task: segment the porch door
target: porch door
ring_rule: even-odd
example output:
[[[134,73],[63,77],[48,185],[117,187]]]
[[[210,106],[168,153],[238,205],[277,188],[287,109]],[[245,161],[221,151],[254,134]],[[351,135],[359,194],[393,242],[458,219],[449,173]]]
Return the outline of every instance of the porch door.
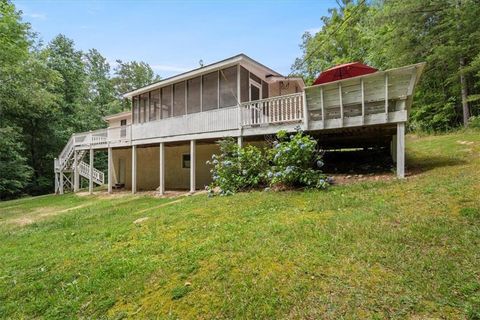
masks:
[[[261,99],[262,95],[262,85],[252,79],[250,79],[249,97],[249,101],[256,101]],[[251,110],[251,118],[252,116],[251,123],[254,124],[259,124],[260,120],[261,106],[259,102],[258,103],[257,101]]]
[[[126,165],[124,158],[120,158],[119,161],[119,176],[118,183],[123,184],[125,184]]]

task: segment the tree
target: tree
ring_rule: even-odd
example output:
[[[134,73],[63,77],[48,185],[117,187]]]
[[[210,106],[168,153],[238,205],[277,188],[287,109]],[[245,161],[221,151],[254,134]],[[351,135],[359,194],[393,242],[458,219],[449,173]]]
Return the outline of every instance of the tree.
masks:
[[[112,80],[115,90],[117,99],[122,100],[123,108],[124,110],[130,108],[130,102],[123,98],[123,94],[136,89],[147,85],[153,82],[160,80],[160,77],[154,73],[152,69],[147,63],[134,61],[130,62],[124,62],[121,60],[116,60],[118,65],[115,69],[115,75]]]
[[[304,35],[302,39],[303,57],[297,60],[292,69],[297,70],[310,81],[322,70],[335,64],[352,61],[362,61],[381,69],[386,69],[426,61],[427,67],[417,88],[415,102],[412,109],[411,128],[427,131],[444,131],[453,128],[461,123],[466,124],[469,116],[479,114],[480,64],[480,19],[480,7],[477,0],[460,0],[456,2],[438,0],[426,2],[422,0],[380,0],[369,2],[344,0],[338,9],[331,9],[327,17],[322,17],[324,27],[315,35]]]
[[[296,59],[291,71],[298,72],[306,78],[306,82],[311,84],[315,78],[321,71],[338,64],[355,61],[362,61],[367,62],[369,45],[368,41],[365,37],[366,30],[362,27],[368,15],[370,8],[362,2],[356,3],[350,0],[343,0],[338,8],[329,9],[329,16],[320,17],[323,23],[323,27],[320,31],[313,35],[307,32],[302,37],[302,43],[300,46],[303,51],[303,57]]]
[[[84,55],[84,59],[88,94],[86,104],[82,110],[84,113],[82,116],[86,126],[92,129],[99,128],[105,126],[105,123],[102,119],[104,116],[121,111],[121,106],[118,100],[116,99],[113,84],[110,75],[111,69],[109,64],[105,58],[95,49],[92,49]]]
[[[11,198],[19,193],[23,190],[30,180],[32,171],[31,167],[27,165],[27,160],[23,155],[23,148],[18,132],[18,128],[8,127],[4,127],[0,129],[0,200]]]

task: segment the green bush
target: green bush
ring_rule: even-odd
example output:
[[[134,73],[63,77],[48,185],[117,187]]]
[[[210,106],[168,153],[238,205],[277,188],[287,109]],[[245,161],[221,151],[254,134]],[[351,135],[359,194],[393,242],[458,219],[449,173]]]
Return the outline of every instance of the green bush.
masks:
[[[480,129],[480,116],[473,116],[469,118],[468,127],[473,128]]]
[[[206,162],[214,167],[211,170],[213,181],[207,188],[209,195],[214,194],[217,190],[220,195],[229,195],[236,192],[258,187],[265,184],[265,172],[268,165],[264,152],[258,147],[250,145],[240,148],[233,138],[228,138],[219,142],[220,150],[220,155],[212,155],[212,160]]]
[[[280,131],[277,135],[277,139],[274,143],[273,148],[269,150],[270,161],[272,165],[267,173],[270,185],[275,186],[300,187],[306,187],[323,189],[328,186],[328,182],[327,178],[318,168],[322,167],[323,165],[321,152],[317,149],[317,141],[299,130],[294,134],[289,135],[284,131]]]
[[[228,138],[219,142],[220,150],[220,155],[214,154],[208,164],[212,165],[211,173],[213,182],[206,188],[210,196],[215,194],[228,195],[238,192],[266,186],[279,187],[306,187],[323,189],[327,187],[329,183],[325,175],[319,170],[315,168],[323,166],[320,153],[317,149],[317,143],[313,138],[299,131],[289,136],[285,131],[280,131],[277,135],[277,139],[271,148],[263,149],[250,145],[240,148],[233,138]]]

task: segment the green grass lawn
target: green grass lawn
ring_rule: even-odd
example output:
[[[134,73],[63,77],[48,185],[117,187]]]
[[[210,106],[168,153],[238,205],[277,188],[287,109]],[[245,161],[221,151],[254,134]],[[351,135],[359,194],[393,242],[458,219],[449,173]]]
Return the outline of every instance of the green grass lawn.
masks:
[[[414,175],[403,181],[365,182],[333,187],[326,191],[284,192],[253,192],[226,197],[208,198],[204,195],[174,199],[160,199],[143,196],[110,197],[65,195],[30,198],[0,203],[0,318],[185,318],[314,319],[400,318],[421,319],[428,318],[459,319],[480,317],[480,133],[472,131],[439,136],[407,137],[407,162]],[[148,217],[139,223],[133,221]]]

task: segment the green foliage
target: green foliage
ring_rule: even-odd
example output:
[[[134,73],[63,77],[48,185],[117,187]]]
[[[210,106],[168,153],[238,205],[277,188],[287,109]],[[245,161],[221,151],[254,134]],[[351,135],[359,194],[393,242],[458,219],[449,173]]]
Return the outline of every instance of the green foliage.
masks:
[[[412,127],[428,132],[445,131],[455,127],[462,123],[462,115],[460,74],[464,74],[466,79],[466,87],[471,115],[480,115],[480,45],[480,18],[480,8],[478,1],[470,0],[453,2],[447,1],[400,0],[363,2],[344,0],[339,3],[339,8],[331,9],[328,15],[321,18],[324,23],[322,29],[314,35],[306,33],[302,39],[303,56],[291,68],[311,81],[323,70],[336,64],[353,61],[361,61],[383,70],[424,61],[428,64],[417,88],[412,110],[414,123]],[[304,63],[302,58],[308,58]],[[466,63],[461,63],[462,58]]]
[[[317,141],[299,130],[294,134],[289,135],[284,131],[279,131],[273,147],[263,150],[251,144],[240,148],[233,138],[229,138],[219,141],[220,151],[219,155],[214,154],[208,164],[212,165],[212,177],[213,181],[207,189],[210,196],[217,192],[221,195],[230,195],[238,191],[253,189],[268,185],[273,186],[326,188],[328,184],[327,177],[314,167],[323,165],[321,156],[316,147]]]
[[[322,158],[320,153],[317,149],[317,141],[299,130],[294,134],[289,135],[284,131],[280,131],[277,135],[277,139],[274,143],[274,147],[269,150],[270,159],[272,166],[267,173],[267,177],[271,185],[282,185],[290,187],[306,187],[323,189],[328,186],[327,177],[319,170],[314,168],[323,166]]]
[[[206,162],[212,166],[211,172],[213,181],[207,189],[210,195],[214,194],[217,187],[219,195],[229,195],[239,191],[255,188],[265,183],[264,175],[268,164],[263,151],[256,146],[250,145],[240,148],[233,138],[228,138],[219,141],[220,151],[219,155],[214,154],[211,161]]]
[[[110,66],[104,57],[94,48],[85,53],[76,49],[74,41],[63,35],[58,35],[44,47],[31,30],[29,24],[22,21],[21,14],[10,1],[0,0],[0,129],[12,125],[20,133],[12,136],[15,144],[21,146],[18,152],[21,157],[26,159],[27,165],[34,170],[28,184],[22,183],[21,193],[16,186],[10,190],[13,195],[22,193],[37,194],[47,193],[53,191],[53,160],[62,149],[72,133],[97,129],[107,126],[102,118],[106,115],[117,112],[129,107],[121,98],[121,90],[128,91],[159,79],[147,64],[134,62],[120,64],[112,77]],[[96,164],[100,169],[106,167],[106,157],[101,155],[96,160]]]
[[[23,147],[19,141],[19,137],[18,128],[6,127],[0,129],[0,200],[10,198],[20,193],[30,180],[32,173],[32,169],[27,165],[26,158],[22,156],[23,151]]]
[[[472,128],[480,129],[480,116],[474,116],[469,119],[469,127]]]
[[[147,63],[134,61],[130,62],[124,62],[121,60],[116,60],[117,66],[115,69],[115,75],[112,79],[112,81],[117,99],[122,102],[124,108],[130,108],[129,100],[123,100],[122,95],[137,88],[142,87],[153,82],[159,81],[160,77],[154,73],[151,67]]]

